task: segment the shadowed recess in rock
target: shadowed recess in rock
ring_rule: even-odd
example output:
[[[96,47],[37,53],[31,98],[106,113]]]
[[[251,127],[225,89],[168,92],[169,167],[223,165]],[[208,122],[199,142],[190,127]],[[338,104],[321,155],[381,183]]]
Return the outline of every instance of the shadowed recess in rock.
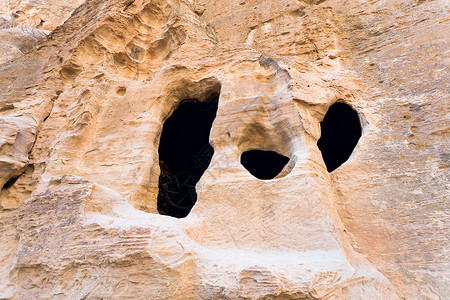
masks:
[[[320,125],[321,125],[321,137],[317,143],[319,148],[322,153],[323,158],[328,171],[331,172],[347,161],[357,144],[361,135],[361,124],[357,112],[348,105],[344,103],[334,103],[329,109]]]
[[[14,177],[10,179],[3,185],[2,190],[5,190],[13,186],[16,182],[20,176],[21,175]]]
[[[159,154],[161,174],[159,180],[159,190],[157,207],[160,214],[181,218],[187,216],[197,200],[197,196],[195,186],[207,168],[215,151],[209,143],[209,138],[211,127],[216,115],[218,104],[218,95],[213,95],[207,101],[201,102],[190,99],[184,101],[166,121],[163,126],[159,149]]]
[[[242,153],[241,158],[241,164],[254,176],[259,179],[266,180],[274,179],[282,170],[286,165],[289,161],[289,158],[287,157],[272,151],[250,150]]]

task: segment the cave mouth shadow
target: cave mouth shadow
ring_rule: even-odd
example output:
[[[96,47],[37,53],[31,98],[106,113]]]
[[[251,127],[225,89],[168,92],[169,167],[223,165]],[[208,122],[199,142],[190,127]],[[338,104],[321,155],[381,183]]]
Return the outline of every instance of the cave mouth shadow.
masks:
[[[318,141],[317,144],[322,154],[323,159],[327,168],[328,172],[332,172],[348,160],[356,146],[361,136],[362,132],[361,123],[358,114],[349,104],[338,102],[330,106],[323,120],[320,124],[321,128],[321,137]]]
[[[270,180],[275,178],[280,173],[290,160],[289,158],[278,153],[273,151],[255,150],[250,150],[242,153],[241,158],[241,163],[244,167],[248,171],[255,177],[262,180]]]
[[[209,138],[212,125],[217,113],[219,94],[213,94],[206,100],[201,102],[195,99],[189,99],[183,100],[179,106],[165,122],[162,130],[159,147],[159,162],[160,166],[159,189],[157,201],[157,208],[159,213],[165,215],[180,218],[186,217],[189,213],[197,200],[197,195],[195,187],[198,182],[210,163],[215,150],[209,143]]]

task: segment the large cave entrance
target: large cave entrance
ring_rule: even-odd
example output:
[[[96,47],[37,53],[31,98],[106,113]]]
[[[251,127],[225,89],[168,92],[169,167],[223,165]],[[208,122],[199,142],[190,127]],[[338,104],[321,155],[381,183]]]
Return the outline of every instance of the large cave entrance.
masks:
[[[212,124],[216,116],[218,105],[218,95],[213,95],[207,100],[202,102],[192,99],[182,101],[182,103],[164,123],[159,146],[159,156],[161,173],[159,179],[159,190],[157,206],[158,212],[162,214],[180,218],[186,217],[189,213],[197,200],[197,196],[195,186],[207,168],[215,151],[209,143],[209,137]]]
[[[328,171],[331,172],[347,161],[357,144],[361,136],[361,124],[357,112],[347,104],[338,102],[334,104],[330,107],[323,120],[320,124],[321,128],[321,137],[317,144],[322,153],[323,158]]]

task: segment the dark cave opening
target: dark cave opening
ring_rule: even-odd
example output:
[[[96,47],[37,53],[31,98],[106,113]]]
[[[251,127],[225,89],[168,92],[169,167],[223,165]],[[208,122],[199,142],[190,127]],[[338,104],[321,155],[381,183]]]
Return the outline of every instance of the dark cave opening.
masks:
[[[241,164],[254,176],[259,179],[265,180],[269,180],[275,178],[282,170],[289,161],[290,159],[287,157],[272,151],[254,150],[250,150],[242,153],[241,158]]]
[[[211,128],[217,112],[219,95],[214,94],[208,100],[201,102],[194,99],[183,100],[181,104],[164,123],[160,140],[159,151],[159,157],[161,173],[159,179],[159,190],[157,204],[157,209],[160,214],[181,218],[186,217],[189,213],[197,200],[197,196],[195,186],[207,168],[214,153],[214,149],[209,143],[209,137]]]
[[[17,181],[21,175],[19,175],[11,178],[3,185],[2,190],[4,190],[8,189],[14,185]]]
[[[337,102],[330,107],[323,120],[320,124],[321,128],[321,137],[317,144],[322,153],[323,159],[327,168],[328,172],[331,172],[347,161],[357,144],[361,136],[362,131],[358,113],[350,106],[344,103]]]

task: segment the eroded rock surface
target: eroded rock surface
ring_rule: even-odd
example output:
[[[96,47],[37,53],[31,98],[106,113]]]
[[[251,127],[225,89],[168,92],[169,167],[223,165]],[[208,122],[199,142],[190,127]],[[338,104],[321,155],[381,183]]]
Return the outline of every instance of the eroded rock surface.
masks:
[[[64,22],[78,6],[82,4],[85,0],[67,0],[63,1],[57,0],[39,0],[35,1],[27,0],[3,0],[0,9],[0,17],[13,23],[20,25],[24,27],[41,29],[42,30],[53,30]]]
[[[448,52],[449,18],[447,1],[373,1],[155,0],[72,1],[68,3],[11,1],[1,14],[17,14],[0,24],[0,77],[0,299],[50,298],[89,299],[105,298],[206,299],[444,299],[450,296],[448,225],[449,149]],[[208,141],[192,159],[206,169],[195,186],[181,182],[181,175],[167,167],[171,162],[160,161],[159,144],[165,122],[184,101],[218,102]],[[321,136],[321,124],[331,105],[343,102],[357,112],[363,132],[348,160],[329,173],[317,143]],[[258,180],[241,161],[241,154],[253,150],[267,151],[286,158],[278,175]],[[195,193],[196,204],[185,208],[186,200],[165,205],[157,202],[193,196],[179,192]],[[171,207],[183,204],[184,219],[170,211]],[[270,166],[270,161],[260,161],[259,168]],[[188,149],[178,145],[174,153]]]

